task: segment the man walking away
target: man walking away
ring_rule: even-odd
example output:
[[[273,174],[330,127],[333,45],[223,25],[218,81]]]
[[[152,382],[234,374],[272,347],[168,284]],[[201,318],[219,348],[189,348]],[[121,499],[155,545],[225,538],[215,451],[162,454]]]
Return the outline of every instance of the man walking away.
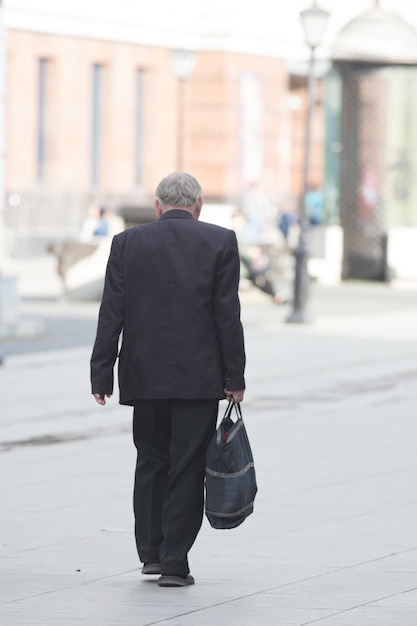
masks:
[[[164,178],[157,187],[155,202],[157,221],[129,229],[114,237],[108,262],[95,343],[91,359],[92,394],[99,404],[104,405],[113,392],[114,365],[118,356],[119,403],[133,406],[133,436],[137,454],[134,494],[135,534],[139,558],[143,563],[143,574],[160,574],[159,586],[185,586],[195,583],[189,572],[188,554],[203,523],[205,452],[216,427],[219,400],[226,397],[242,402],[244,394],[245,353],[238,294],[239,274],[239,255],[234,231],[198,221],[203,201],[201,187],[196,179],[187,173],[175,172]],[[119,355],[118,348],[121,333],[122,339]]]

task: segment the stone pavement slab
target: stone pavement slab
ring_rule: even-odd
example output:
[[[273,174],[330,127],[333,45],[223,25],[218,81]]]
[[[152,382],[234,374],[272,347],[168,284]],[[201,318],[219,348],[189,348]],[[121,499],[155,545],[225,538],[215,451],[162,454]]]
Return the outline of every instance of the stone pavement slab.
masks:
[[[2,504],[0,554],[0,624],[7,626],[37,625],[134,626],[157,624],[181,626],[303,625],[344,626],[417,626],[417,540],[415,531],[417,458],[415,453],[417,389],[416,326],[417,306],[405,301],[345,315],[341,309],[320,317],[313,326],[288,326],[282,323],[283,308],[270,306],[260,299],[244,310],[248,358],[248,393],[242,408],[254,452],[259,489],[254,514],[240,528],[230,531],[213,531],[206,521],[189,558],[196,585],[185,589],[162,589],[140,574],[134,545],[131,503],[135,455],[130,433],[131,411],[112,400],[104,409],[95,405],[89,395],[88,374],[89,347],[10,357],[0,371],[0,498]]]

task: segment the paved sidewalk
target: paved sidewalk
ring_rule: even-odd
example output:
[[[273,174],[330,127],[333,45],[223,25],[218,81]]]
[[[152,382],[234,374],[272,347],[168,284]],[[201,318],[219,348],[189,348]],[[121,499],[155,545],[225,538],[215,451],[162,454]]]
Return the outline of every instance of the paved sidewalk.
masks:
[[[131,508],[134,452],[130,431],[131,411],[113,400],[102,409],[93,403],[89,394],[88,365],[90,345],[8,357],[0,372],[0,495],[2,503],[0,561],[0,625],[142,626],[156,624],[179,626],[282,626],[316,624],[327,626],[417,626],[416,446],[417,366],[417,299],[415,294],[376,286],[357,286],[339,290],[318,290],[313,304],[318,316],[314,325],[296,326],[283,324],[287,308],[272,306],[265,298],[254,294],[242,296],[248,358],[248,393],[242,408],[253,447],[259,487],[254,514],[238,530],[214,531],[206,521],[189,558],[196,585],[185,589],[162,589],[140,574],[134,548]]]

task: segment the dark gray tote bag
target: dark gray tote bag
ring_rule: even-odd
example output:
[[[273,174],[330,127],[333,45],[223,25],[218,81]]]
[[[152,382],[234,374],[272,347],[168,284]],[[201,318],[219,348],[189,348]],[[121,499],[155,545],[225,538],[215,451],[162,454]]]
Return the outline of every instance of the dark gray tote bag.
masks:
[[[253,511],[255,496],[257,492],[257,485],[253,457],[246,429],[243,420],[240,405],[231,400],[206,452],[206,466],[205,487],[206,491],[205,512],[212,527],[216,529],[230,529],[239,526]],[[231,416],[233,407],[236,412],[236,421],[232,420]]]

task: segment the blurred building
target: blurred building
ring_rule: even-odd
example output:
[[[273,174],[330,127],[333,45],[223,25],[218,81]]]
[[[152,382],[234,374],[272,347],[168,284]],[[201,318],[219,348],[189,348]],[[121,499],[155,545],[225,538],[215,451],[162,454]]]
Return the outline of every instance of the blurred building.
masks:
[[[268,0],[258,0],[256,7],[243,5],[235,0],[154,1],[146,9],[129,0],[116,3],[74,0],[71,4],[58,0],[5,0],[4,5],[6,29],[6,250],[13,254],[41,252],[50,241],[77,238],[89,206],[93,202],[122,214],[128,224],[153,219],[153,192],[161,176],[180,167],[194,174],[203,184],[206,206],[228,213],[239,207],[260,212],[273,225],[280,209],[288,203],[297,204],[302,190],[302,165],[304,156],[307,50],[304,42],[298,13],[311,3],[303,0],[272,5]],[[319,189],[325,184],[326,127],[329,134],[329,116],[325,119],[323,101],[329,90],[322,90],[322,78],[328,71],[334,40],[344,25],[370,7],[372,0],[332,1],[320,3],[332,11],[329,27],[319,52],[319,82],[314,110],[311,169],[311,182]],[[196,64],[191,76],[184,81],[180,99],[179,84],[170,64],[171,50],[184,47],[196,51]],[[338,179],[334,178],[325,207],[326,222],[340,223],[340,199],[334,191]],[[400,12],[405,20],[417,24],[417,10],[406,0],[387,0],[383,4]],[[407,165],[398,152],[398,180]],[[333,147],[341,143],[340,137],[334,138]],[[407,218],[407,228],[417,224]]]
[[[236,202],[238,193],[249,184],[258,183],[267,191],[275,191],[278,166],[277,138],[285,133],[284,119],[276,104],[285,100],[288,78],[279,60],[213,52],[198,52],[195,73],[185,86],[183,137],[177,137],[177,84],[171,70],[168,49],[73,37],[9,30],[8,35],[9,58],[7,131],[7,190],[9,197],[20,200],[15,213],[22,213],[15,227],[38,223],[42,229],[68,227],[73,235],[83,211],[93,199],[111,209],[130,209],[146,218],[151,207],[155,185],[163,175],[177,169],[177,141],[182,145],[182,169],[191,172],[203,182],[207,201]]]
[[[326,136],[327,168],[326,183],[329,215],[334,214],[343,227],[343,250],[342,277],[388,281],[391,273],[405,277],[417,277],[417,156],[414,147],[417,141],[417,32],[404,20],[394,13],[386,12],[376,3],[371,9],[348,23],[337,36],[332,52],[333,70],[327,74],[325,106],[328,120]]]
[[[32,14],[31,24],[25,22],[25,14],[10,12],[7,33],[7,203],[6,222],[9,251],[19,254],[43,249],[47,240],[76,237],[88,206],[93,201],[124,216],[128,224],[153,218],[153,195],[156,184],[166,173],[180,168],[191,172],[203,183],[206,205],[237,207],[255,188],[262,197],[281,192],[296,194],[299,189],[303,138],[303,92],[298,83],[294,86],[289,72],[281,58],[224,49],[196,49],[196,65],[191,77],[185,81],[183,101],[178,100],[178,82],[170,63],[171,46],[160,46],[156,34],[153,43],[140,43],[152,37],[126,35],[123,29],[103,32],[101,5],[93,2],[98,10],[98,23],[91,19],[84,22],[74,11],[73,23],[63,25],[54,13],[27,10],[27,19]],[[288,157],[294,136],[296,140],[294,161]],[[181,129],[178,124],[179,107],[183,107]],[[119,12],[118,20],[129,19]],[[180,144],[181,164],[177,163]]]

